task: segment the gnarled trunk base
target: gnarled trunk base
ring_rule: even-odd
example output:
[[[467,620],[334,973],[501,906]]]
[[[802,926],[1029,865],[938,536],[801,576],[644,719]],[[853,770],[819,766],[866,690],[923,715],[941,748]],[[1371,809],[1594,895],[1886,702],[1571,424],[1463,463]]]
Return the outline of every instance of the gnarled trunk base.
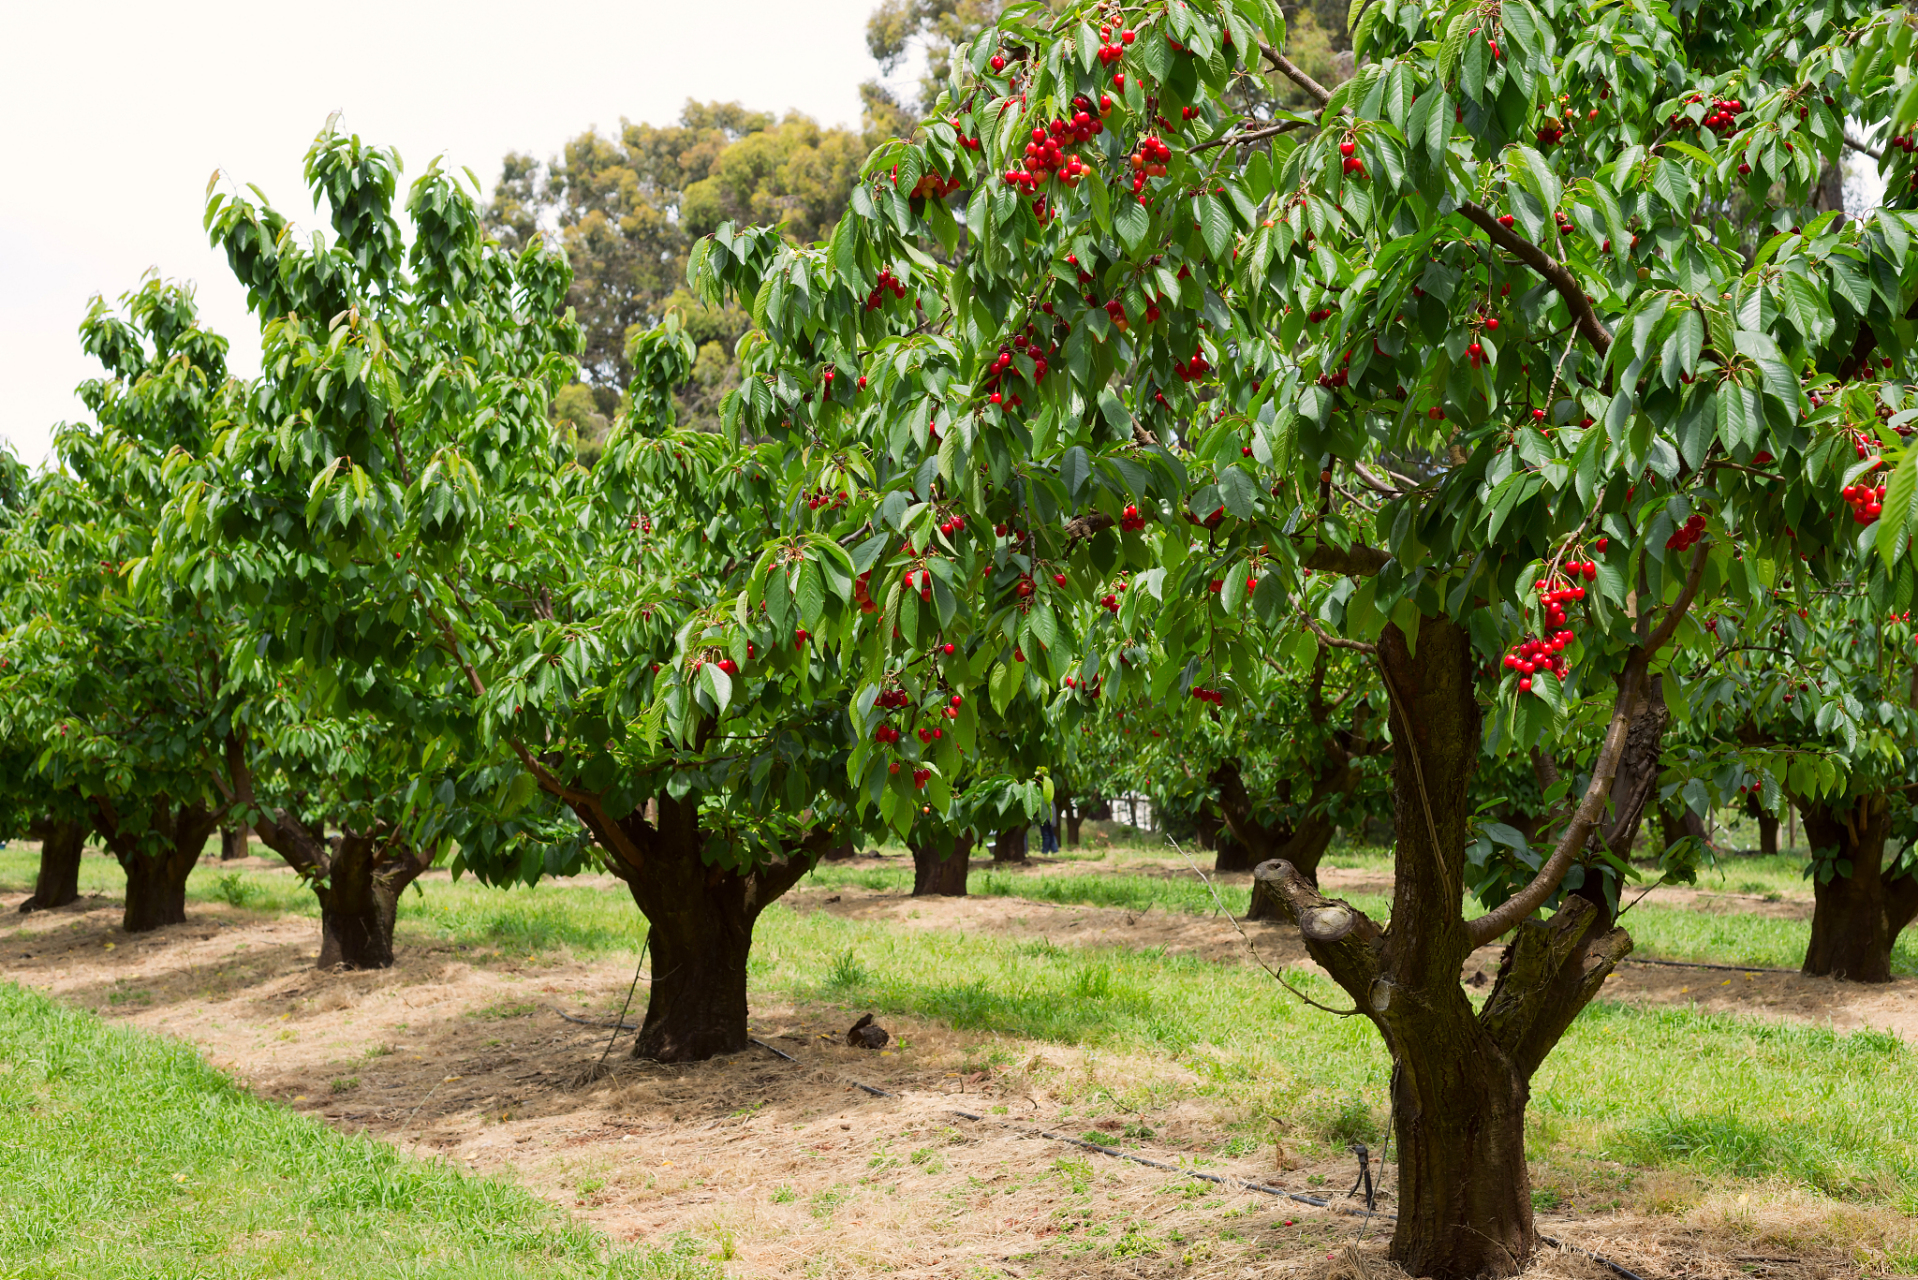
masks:
[[[158,856],[143,854],[121,859],[127,878],[126,898],[123,914],[123,929],[128,933],[143,932],[186,921],[185,894],[187,881],[197,862],[197,848],[191,852],[175,849]]]
[[[967,895],[967,880],[973,836],[969,833],[954,838],[950,849],[942,854],[935,843],[911,843],[915,875],[912,896],[944,896],[961,897]]]
[[[1879,983],[1891,980],[1890,957],[1897,935],[1918,910],[1918,877],[1908,873],[1888,882],[1884,878],[1885,846],[1890,827],[1890,808],[1887,798],[1881,794],[1856,798],[1844,814],[1821,802],[1801,803],[1807,844],[1822,855],[1814,875],[1814,913],[1803,973],[1854,982]],[[1849,862],[1850,875],[1836,872],[1836,862]]]
[[[1028,826],[1019,826],[1001,831],[993,843],[992,854],[995,863],[1028,861]]]
[[[40,862],[33,894],[17,908],[22,914],[69,905],[78,899],[77,880],[87,829],[82,823],[49,822],[34,828],[41,841]]]
[[[794,885],[811,868],[811,851],[821,850],[829,836],[821,831],[815,843],[789,845],[785,862],[760,866],[745,874],[704,863],[701,857],[706,835],[700,827],[698,798],[680,802],[662,794],[646,807],[653,821],[637,813],[619,822],[628,842],[641,851],[641,863],[613,863],[649,924],[650,969],[653,975],[646,1015],[635,1041],[633,1057],[664,1062],[699,1061],[748,1048],[747,970],[754,923],[762,909]]]

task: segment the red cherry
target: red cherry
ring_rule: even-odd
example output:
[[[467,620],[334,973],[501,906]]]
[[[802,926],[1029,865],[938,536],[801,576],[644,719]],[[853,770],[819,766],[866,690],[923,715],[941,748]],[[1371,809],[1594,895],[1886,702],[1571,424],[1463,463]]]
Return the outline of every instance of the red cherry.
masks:
[[[1500,322],[1495,316],[1487,319],[1485,327],[1489,331],[1495,331],[1499,328]]]
[[[1056,586],[1063,587],[1067,584],[1067,575],[1060,573],[1055,573],[1053,576]]]
[[[956,651],[956,646],[951,643],[947,643],[942,646],[942,651],[944,655],[949,656],[953,655]]]
[[[1125,77],[1123,73],[1118,73],[1113,76],[1112,81],[1114,87],[1119,90],[1123,91],[1125,87]]]

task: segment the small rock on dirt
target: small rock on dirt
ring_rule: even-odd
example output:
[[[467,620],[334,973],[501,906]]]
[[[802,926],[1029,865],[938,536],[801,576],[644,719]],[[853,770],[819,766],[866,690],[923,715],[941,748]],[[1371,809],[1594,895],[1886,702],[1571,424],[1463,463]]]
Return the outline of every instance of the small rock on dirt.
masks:
[[[891,1039],[889,1032],[874,1021],[874,1016],[869,1013],[862,1016],[847,1033],[847,1042],[850,1046],[875,1050],[883,1048]]]

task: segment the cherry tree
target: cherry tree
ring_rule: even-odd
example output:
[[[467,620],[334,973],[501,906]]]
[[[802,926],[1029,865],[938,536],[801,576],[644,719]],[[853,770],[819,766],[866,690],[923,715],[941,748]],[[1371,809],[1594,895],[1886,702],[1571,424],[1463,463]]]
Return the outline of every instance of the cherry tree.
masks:
[[[1391,737],[1397,866],[1389,923],[1327,898],[1282,860],[1260,868],[1312,951],[1388,1043],[1403,1182],[1392,1256],[1414,1274],[1450,1277],[1514,1271],[1536,1247],[1523,1149],[1530,1078],[1632,943],[1602,895],[1560,893],[1567,875],[1637,829],[1670,707],[1687,696],[1675,655],[1710,652],[1693,603],[1763,597],[1789,565],[1801,584],[1847,576],[1874,540],[1853,531],[1914,492],[1898,484],[1848,505],[1882,454],[1853,447],[1911,394],[1892,379],[1911,322],[1909,158],[1889,152],[1888,203],[1858,218],[1818,205],[1851,128],[1886,134],[1912,29],[1905,11],[1848,3],[1735,5],[1736,16],[1521,0],[1356,7],[1357,75],[1329,92],[1287,59],[1278,9],[1252,0],[1215,7],[1170,3],[1010,7],[961,57],[919,134],[878,150],[830,242],[767,252],[758,234],[725,228],[692,253],[694,283],[751,307],[742,389],[722,411],[751,430],[804,433],[820,463],[862,472],[848,504],[900,538],[876,564],[854,773],[886,768],[868,734],[879,673],[938,638],[968,657],[944,677],[999,717],[1075,720],[1122,688],[1156,701],[1236,688],[1294,625],[1376,668]],[[1472,780],[1488,740],[1502,754],[1535,752],[1556,838],[1535,874],[1482,916],[1463,910]],[[1124,623],[1099,608],[1119,572],[1155,573],[1170,616],[1148,661],[1109,656]],[[1317,107],[1250,118],[1231,109],[1233,83],[1271,69],[1293,81]],[[1497,985],[1476,1005],[1458,984],[1466,955],[1499,940],[1508,948]],[[1203,620],[1247,604],[1270,619],[1268,639],[1222,637]],[[902,308],[911,328],[875,335],[858,317]],[[1310,581],[1342,583],[1329,608]]]

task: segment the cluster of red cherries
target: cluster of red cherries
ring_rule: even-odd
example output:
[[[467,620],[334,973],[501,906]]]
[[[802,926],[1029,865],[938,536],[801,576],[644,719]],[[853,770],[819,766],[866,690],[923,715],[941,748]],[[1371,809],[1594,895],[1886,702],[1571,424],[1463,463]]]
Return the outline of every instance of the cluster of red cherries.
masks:
[[[1557,575],[1538,586],[1541,603],[1545,608],[1547,625],[1553,629],[1549,637],[1525,637],[1502,659],[1506,668],[1519,673],[1518,689],[1522,694],[1532,691],[1534,675],[1549,674],[1562,681],[1570,667],[1562,653],[1577,637],[1566,625],[1568,618],[1564,605],[1585,599],[1586,587],[1574,584],[1580,579],[1590,581],[1596,578],[1596,562],[1572,560],[1564,565],[1564,578]],[[1603,553],[1605,540],[1599,539],[1598,550]]]
[[[1009,170],[1003,175],[1004,182],[1031,192],[1056,172],[1065,186],[1074,187],[1089,169],[1076,155],[1068,155],[1063,148],[1082,143],[1103,132],[1103,122],[1092,112],[1090,102],[1082,96],[1074,101],[1075,112],[1068,118],[1053,119],[1048,126],[1032,128],[1030,141],[1024,149],[1025,168]]]
[[[1856,484],[1847,486],[1841,491],[1841,495],[1853,511],[1854,522],[1861,524],[1871,524],[1880,517],[1886,490],[1885,485]],[[1872,471],[1884,465],[1878,451],[1883,447],[1880,442],[1855,429],[1851,432],[1857,457],[1872,460]]]
[[[1682,551],[1689,550],[1705,533],[1707,525],[1706,517],[1701,513],[1694,513],[1681,528],[1669,537],[1665,547],[1669,550]]]
[[[1354,139],[1348,138],[1340,142],[1338,149],[1342,157],[1342,172],[1347,175],[1355,174],[1362,178],[1367,176],[1363,160],[1356,156],[1356,143]]]
[[[947,537],[951,537],[963,531],[966,526],[963,514],[955,512],[948,518],[942,521],[938,526],[939,531]]]
[[[857,577],[854,584],[854,599],[862,613],[870,614],[877,611],[879,605],[870,597],[870,579],[873,571],[869,569]]]
[[[1349,381],[1349,366],[1352,352],[1348,350],[1343,357],[1340,367],[1331,373],[1319,375],[1318,381],[1320,386],[1330,388],[1345,387]],[[1244,451],[1248,456],[1252,451],[1247,447]]]
[[[1134,173],[1132,188],[1135,193],[1142,195],[1147,178],[1166,175],[1166,166],[1172,156],[1171,149],[1159,138],[1149,135],[1141,140],[1138,150],[1131,154],[1129,161]]]
[[[1116,582],[1115,592],[1110,592],[1099,600],[1100,605],[1116,616],[1120,607],[1118,593],[1126,591],[1128,584],[1122,579]],[[1059,583],[1064,585],[1064,575],[1058,575]]]
[[[808,510],[817,510],[823,508],[835,508],[845,505],[849,499],[844,491],[840,491],[835,495],[829,495],[822,491],[814,490],[807,500]]]
[[[1846,486],[1840,493],[1852,510],[1855,523],[1868,524],[1875,522],[1882,515],[1882,505],[1887,491],[1884,485],[1855,484]]]
[[[906,296],[906,287],[889,269],[881,269],[875,287],[870,291],[865,304],[865,310],[870,311],[879,309],[884,303],[884,294],[889,292],[901,300]]]
[[[1327,307],[1313,310],[1307,313],[1306,321],[1310,325],[1317,325],[1330,318],[1336,309]]]
[[[1728,136],[1736,133],[1736,117],[1745,110],[1745,105],[1737,99],[1724,99],[1714,98],[1711,111],[1696,125],[1691,125],[1689,118],[1674,112],[1670,119],[1671,125],[1678,128],[1691,127],[1703,127]],[[1685,100],[1688,104],[1702,101],[1702,95],[1692,94]]]
[[[1144,529],[1147,520],[1139,511],[1136,505],[1128,504],[1122,514],[1120,524],[1122,531],[1139,531]]]
[[[1191,686],[1190,693],[1193,698],[1219,706],[1223,706],[1224,694],[1221,690],[1209,688],[1196,684]]]
[[[1115,39],[1111,25],[1101,25],[1100,30],[1102,44],[1098,51],[1098,58],[1103,65],[1110,65],[1123,59],[1126,47],[1134,43],[1137,34],[1131,29],[1120,30]]]
[[[963,180],[956,176],[950,178],[930,173],[921,176],[909,195],[915,198],[922,197],[940,199],[963,186]]]
[[[920,570],[918,590],[923,601],[929,602],[932,597],[932,576],[929,570]],[[903,584],[909,590],[914,590],[914,573],[913,569],[907,569],[903,576]]]
[[[1181,380],[1188,383],[1211,372],[1212,368],[1202,349],[1194,352],[1189,361],[1175,366],[1175,371]]]

